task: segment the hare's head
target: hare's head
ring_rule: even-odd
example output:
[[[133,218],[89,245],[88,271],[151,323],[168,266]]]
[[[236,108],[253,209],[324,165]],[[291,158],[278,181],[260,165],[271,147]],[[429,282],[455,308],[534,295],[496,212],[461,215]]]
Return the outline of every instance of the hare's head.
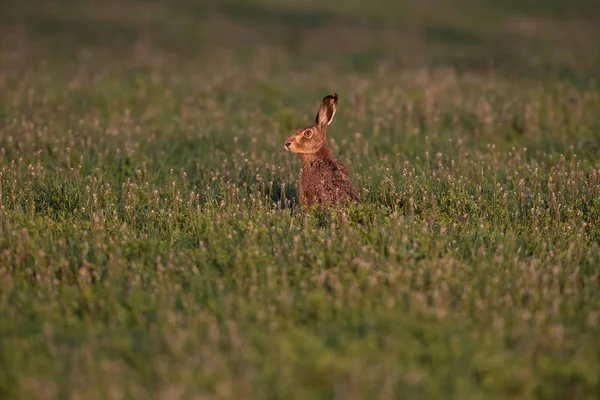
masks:
[[[338,95],[334,93],[324,97],[321,103],[320,108],[316,116],[315,124],[295,130],[286,140],[284,145],[286,150],[296,153],[315,154],[326,147],[326,129],[333,119],[335,113],[338,100]]]

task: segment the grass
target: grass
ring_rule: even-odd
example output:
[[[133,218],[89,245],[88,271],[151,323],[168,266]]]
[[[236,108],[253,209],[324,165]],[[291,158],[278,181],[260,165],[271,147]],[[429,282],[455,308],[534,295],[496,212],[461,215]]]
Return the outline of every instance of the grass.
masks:
[[[175,1],[8,2],[0,7],[0,393],[1,399],[261,398],[461,398],[596,398],[600,392],[600,164],[599,11],[593,2],[478,2],[306,1],[232,0],[219,3]],[[335,90],[341,96],[337,115],[328,132],[331,150],[347,165],[365,204],[345,210],[302,212],[295,199],[299,160],[282,149],[288,131],[312,119],[322,96]]]

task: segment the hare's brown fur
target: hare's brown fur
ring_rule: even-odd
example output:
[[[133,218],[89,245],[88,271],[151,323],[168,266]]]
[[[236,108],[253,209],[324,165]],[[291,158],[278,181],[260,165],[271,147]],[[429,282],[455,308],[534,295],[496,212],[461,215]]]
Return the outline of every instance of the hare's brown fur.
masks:
[[[350,201],[357,203],[362,202],[349,177],[348,170],[341,162],[330,154],[326,142],[326,129],[333,119],[338,101],[338,95],[334,93],[324,97],[316,117],[315,124],[295,130],[286,140],[285,149],[299,154],[301,164],[300,177],[298,183],[298,196],[302,205],[309,207],[314,204],[342,205]]]

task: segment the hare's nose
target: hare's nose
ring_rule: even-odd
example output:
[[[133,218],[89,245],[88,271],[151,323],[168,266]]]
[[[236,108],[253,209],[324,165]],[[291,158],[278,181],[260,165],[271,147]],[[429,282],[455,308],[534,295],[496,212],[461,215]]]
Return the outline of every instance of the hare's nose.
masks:
[[[286,142],[284,146],[286,150],[290,151],[289,150],[291,145],[291,142],[287,141],[289,142]]]

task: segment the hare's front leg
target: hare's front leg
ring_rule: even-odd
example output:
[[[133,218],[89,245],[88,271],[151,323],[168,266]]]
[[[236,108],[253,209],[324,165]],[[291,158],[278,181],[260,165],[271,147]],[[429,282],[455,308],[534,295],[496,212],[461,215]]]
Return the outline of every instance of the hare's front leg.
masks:
[[[303,182],[302,169],[300,169],[299,180],[298,178],[297,185],[297,196],[299,204],[303,206],[306,205],[306,196],[304,187]]]

